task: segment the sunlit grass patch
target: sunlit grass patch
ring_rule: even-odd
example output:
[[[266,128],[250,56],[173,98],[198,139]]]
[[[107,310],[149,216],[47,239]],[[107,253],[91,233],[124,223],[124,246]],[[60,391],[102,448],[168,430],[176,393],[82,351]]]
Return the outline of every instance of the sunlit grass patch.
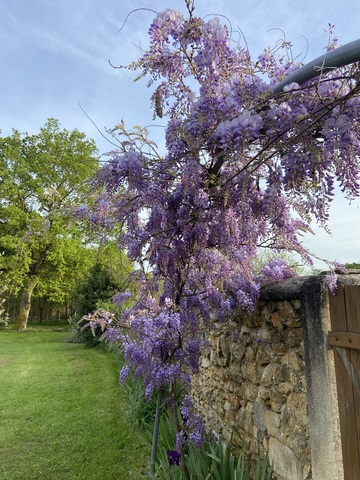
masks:
[[[119,389],[116,359],[101,349],[87,349],[82,345],[64,342],[65,333],[44,328],[37,330],[33,328],[24,333],[6,330],[0,333],[0,480],[58,479],[111,480],[139,478],[140,472],[146,471],[149,454],[149,445],[143,434],[125,413],[127,407],[124,393]]]

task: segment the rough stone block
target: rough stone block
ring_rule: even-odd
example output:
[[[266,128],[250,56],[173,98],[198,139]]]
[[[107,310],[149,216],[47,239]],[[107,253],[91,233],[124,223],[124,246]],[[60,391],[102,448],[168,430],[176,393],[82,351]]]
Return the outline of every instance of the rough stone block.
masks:
[[[275,438],[271,437],[269,441],[269,458],[270,462],[274,464],[274,469],[276,473],[282,476],[288,480],[303,480],[303,469],[301,460],[298,458],[290,448],[279,441]]]
[[[282,320],[281,316],[280,316],[279,312],[274,312],[271,317],[272,324],[276,329],[281,330],[283,329]]]
[[[281,418],[279,414],[270,410],[269,410],[265,412],[265,425],[269,436],[276,436],[279,431],[279,428],[281,424]]]
[[[244,385],[243,391],[244,399],[252,401],[256,401],[255,400],[258,395],[258,390],[257,386],[250,382],[246,382]]]
[[[304,362],[303,360],[297,352],[293,350],[291,350],[288,354],[288,360],[287,358],[288,363],[295,371],[300,372],[304,371],[305,365],[304,367]]]
[[[264,371],[261,380],[261,384],[265,386],[270,386],[278,383],[279,374],[281,371],[281,367],[282,367],[280,363],[272,363],[267,366]]]
[[[292,304],[288,301],[284,300],[286,301],[279,302],[278,305],[279,313],[282,319],[284,319],[284,320],[292,318],[296,316]]]
[[[207,368],[211,365],[210,360],[209,358],[205,357],[204,356],[201,360],[201,367],[203,368]]]
[[[267,409],[266,405],[263,404],[259,402],[254,402],[254,424],[258,430],[262,431],[263,433],[266,429],[265,416],[266,415]]]
[[[256,363],[259,365],[266,365],[274,361],[274,356],[269,348],[259,348],[256,355]]]
[[[288,329],[284,338],[285,345],[290,348],[295,347],[300,345],[303,339],[303,332],[302,328],[292,328]]]

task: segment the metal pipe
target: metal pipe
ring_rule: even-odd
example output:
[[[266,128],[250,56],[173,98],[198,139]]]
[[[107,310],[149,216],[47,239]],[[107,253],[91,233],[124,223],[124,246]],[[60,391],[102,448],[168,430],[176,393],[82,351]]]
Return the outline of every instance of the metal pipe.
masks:
[[[274,94],[281,93],[284,87],[294,82],[300,85],[320,75],[325,70],[331,70],[360,61],[360,39],[358,39],[324,54],[305,65],[295,72],[291,74],[278,84],[272,90]]]
[[[331,70],[360,61],[360,39],[358,39],[328,52],[305,65],[295,72],[291,74],[273,88],[272,93],[276,95],[283,92],[284,87],[294,82],[300,85],[322,74],[324,70]],[[225,160],[224,155],[220,153],[213,167],[209,172],[210,174],[214,175],[218,174]],[[265,109],[268,107],[264,107],[261,109]]]
[[[155,466],[157,450],[158,439],[159,433],[159,428],[161,416],[161,409],[163,394],[163,392],[161,388],[159,388],[157,396],[156,412],[155,417],[154,424],[154,428],[152,438],[152,445],[151,456],[150,469],[151,473],[154,470]]]

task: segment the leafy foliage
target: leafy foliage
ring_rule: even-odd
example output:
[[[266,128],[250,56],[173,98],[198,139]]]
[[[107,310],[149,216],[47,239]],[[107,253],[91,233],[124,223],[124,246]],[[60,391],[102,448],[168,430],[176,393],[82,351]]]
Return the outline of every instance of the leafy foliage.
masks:
[[[37,135],[20,134],[16,129],[11,136],[0,138],[0,173],[2,192],[0,204],[0,250],[4,250],[4,266],[5,274],[9,282],[10,292],[15,294],[22,288],[27,299],[21,301],[26,306],[21,323],[25,328],[33,289],[38,285],[42,290],[49,288],[57,298],[61,297],[63,286],[74,276],[73,272],[81,268],[79,264],[73,264],[76,254],[82,246],[81,233],[73,221],[72,212],[75,206],[84,196],[88,189],[87,180],[97,170],[96,148],[94,143],[77,130],[71,132],[61,129],[57,120],[50,119]]]
[[[130,290],[136,291],[136,286],[131,280],[131,275],[133,268],[132,264],[123,252],[118,249],[117,245],[113,242],[108,242],[107,244],[99,247],[93,258],[93,264],[87,273],[85,279],[78,286],[76,293],[76,300],[75,305],[77,321],[83,316],[100,308],[115,309],[111,301],[112,297],[119,291]]]
[[[94,346],[98,345],[105,329],[112,320],[114,313],[119,313],[119,309],[113,301],[114,297],[124,290],[130,290],[135,294],[138,288],[131,276],[133,268],[132,264],[123,252],[119,250],[114,242],[108,242],[107,244],[99,247],[96,252],[92,248],[92,256],[93,264],[86,273],[83,281],[79,283],[74,294],[75,317],[73,320],[74,331],[72,340],[84,343],[88,346]]]

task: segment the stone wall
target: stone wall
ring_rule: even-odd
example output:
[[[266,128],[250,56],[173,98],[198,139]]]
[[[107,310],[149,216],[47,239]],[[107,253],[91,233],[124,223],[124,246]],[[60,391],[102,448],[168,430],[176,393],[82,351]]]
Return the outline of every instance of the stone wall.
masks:
[[[303,335],[300,317],[301,300],[295,299],[290,301],[268,302],[260,301],[254,313],[250,315],[245,312],[235,317],[225,325],[218,325],[218,332],[210,336],[211,351],[202,358],[201,374],[194,379],[194,387],[197,405],[207,427],[228,441],[232,433],[236,431],[235,440],[243,443],[248,454],[269,451],[270,460],[282,466],[279,470],[279,479],[302,478],[311,478],[311,455],[309,443],[308,414],[307,409]]]
[[[193,379],[193,397],[207,429],[227,442],[233,434],[233,441],[242,446],[250,457],[264,456],[267,451],[275,471],[273,478],[278,480],[341,479],[341,468],[333,468],[341,463],[339,459],[338,431],[335,383],[330,365],[332,361],[326,338],[328,329],[326,318],[328,293],[324,277],[309,277],[284,282],[280,285],[264,288],[256,309],[251,315],[246,312],[240,312],[224,324],[217,325],[217,331],[208,336],[212,348],[202,356],[200,373]]]

